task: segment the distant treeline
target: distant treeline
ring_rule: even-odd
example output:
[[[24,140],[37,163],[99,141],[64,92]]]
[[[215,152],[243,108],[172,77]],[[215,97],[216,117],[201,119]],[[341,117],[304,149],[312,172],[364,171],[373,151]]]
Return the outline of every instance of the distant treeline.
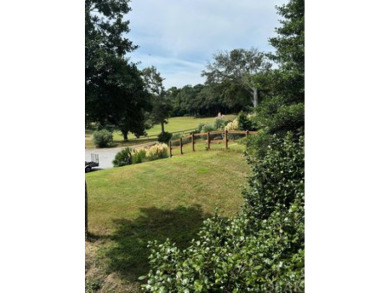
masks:
[[[166,98],[172,107],[171,116],[173,117],[189,115],[198,117],[203,116],[215,116],[219,113],[237,113],[252,106],[251,94],[242,87],[238,85],[231,87],[229,91],[220,86],[215,86],[198,84],[194,86],[188,85],[181,88],[173,87],[167,90],[167,94]]]

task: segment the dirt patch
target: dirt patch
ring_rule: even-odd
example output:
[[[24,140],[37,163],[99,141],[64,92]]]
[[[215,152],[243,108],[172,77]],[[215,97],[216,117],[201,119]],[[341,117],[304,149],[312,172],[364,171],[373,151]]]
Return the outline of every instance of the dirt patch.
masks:
[[[142,292],[139,283],[135,282],[133,283],[125,281],[119,277],[117,273],[106,274],[103,268],[100,267],[97,258],[97,254],[99,246],[103,245],[103,241],[85,241],[85,292],[88,293],[106,293],[110,292],[127,293],[129,292],[136,293]]]

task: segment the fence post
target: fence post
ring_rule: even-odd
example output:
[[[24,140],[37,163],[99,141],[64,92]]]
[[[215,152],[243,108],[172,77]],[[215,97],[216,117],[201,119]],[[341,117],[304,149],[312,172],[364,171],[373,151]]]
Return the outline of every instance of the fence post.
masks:
[[[180,138],[180,150],[181,154],[183,154],[183,150],[182,149],[183,145],[182,142],[182,138]]]
[[[248,142],[249,144],[248,138],[249,132],[250,131],[246,130],[246,151],[248,148]]]
[[[195,144],[194,137],[194,133],[192,133],[192,151],[195,151]]]
[[[225,148],[228,149],[228,130],[225,130]]]
[[[210,150],[210,132],[207,132],[207,136],[208,150]]]
[[[172,150],[171,141],[169,141],[170,157],[172,157]]]

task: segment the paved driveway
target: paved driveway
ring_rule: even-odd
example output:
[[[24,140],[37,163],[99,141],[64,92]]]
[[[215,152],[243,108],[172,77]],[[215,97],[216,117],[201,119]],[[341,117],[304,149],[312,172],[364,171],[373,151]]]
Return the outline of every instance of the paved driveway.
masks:
[[[104,169],[113,168],[113,166],[112,162],[114,159],[116,154],[120,151],[126,147],[122,147],[120,148],[105,148],[89,149],[85,149],[85,161],[91,161],[91,154],[98,154],[99,156],[99,167],[93,168],[96,169]],[[155,141],[151,143],[143,144],[139,145],[131,146],[131,148],[139,148],[147,146],[155,145]]]

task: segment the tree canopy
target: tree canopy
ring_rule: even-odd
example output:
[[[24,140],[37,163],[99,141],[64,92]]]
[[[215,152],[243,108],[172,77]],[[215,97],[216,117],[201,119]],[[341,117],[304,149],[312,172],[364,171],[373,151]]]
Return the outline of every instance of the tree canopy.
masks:
[[[258,106],[258,90],[252,82],[253,75],[268,71],[271,67],[271,63],[267,59],[266,55],[262,52],[259,52],[255,47],[248,50],[244,49],[235,49],[229,52],[220,52],[214,55],[214,62],[207,65],[207,69],[202,72],[202,76],[207,78],[206,84],[222,84],[227,81],[230,84],[235,84],[241,86],[253,95],[253,106]]]
[[[161,132],[164,133],[164,124],[168,123],[167,119],[170,115],[172,108],[171,104],[169,102],[166,98],[166,92],[163,83],[164,78],[162,78],[161,73],[157,71],[156,67],[152,66],[153,67],[148,67],[142,70],[142,77],[144,81],[147,90],[151,98],[153,107],[150,113],[150,117],[153,123],[161,124]]]
[[[124,56],[137,48],[131,41],[122,35],[130,31],[129,22],[123,20],[125,14],[131,10],[128,0],[112,0],[108,1],[98,0],[85,0],[85,88],[86,122],[96,122],[102,126],[109,124],[115,125],[121,130],[126,141],[128,131],[132,132],[138,136],[144,133],[145,111],[151,108],[138,68],[127,60]]]
[[[271,45],[275,47],[276,53],[272,55],[273,60],[277,61],[280,66],[279,75],[278,88],[279,92],[285,96],[291,102],[303,102],[304,98],[304,0],[292,0],[287,3],[277,8],[278,14],[282,16],[283,20],[280,21],[282,26],[276,29],[278,35],[270,40]]]

